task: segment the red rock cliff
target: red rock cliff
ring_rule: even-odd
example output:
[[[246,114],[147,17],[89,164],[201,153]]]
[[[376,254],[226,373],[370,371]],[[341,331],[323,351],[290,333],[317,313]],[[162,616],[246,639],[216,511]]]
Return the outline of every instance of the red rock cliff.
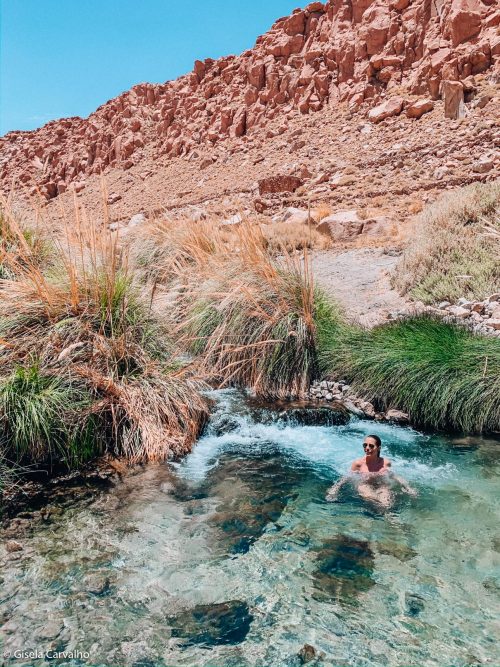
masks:
[[[0,140],[0,170],[3,188],[8,189],[14,180],[38,188],[49,199],[87,175],[103,171],[109,166],[128,168],[141,159],[146,151],[176,156],[186,154],[198,145],[215,143],[227,136],[238,137],[265,126],[267,120],[293,111],[308,114],[330,104],[333,113],[338,103],[373,106],[386,96],[404,91],[439,98],[442,80],[460,80],[500,65],[500,11],[496,0],[329,0],[325,3],[314,2],[277,21],[266,34],[258,38],[254,47],[238,56],[229,56],[216,60],[196,61],[192,73],[161,85],[140,84],[100,107],[86,119],[70,118],[53,121],[38,130],[30,132],[11,132]]]

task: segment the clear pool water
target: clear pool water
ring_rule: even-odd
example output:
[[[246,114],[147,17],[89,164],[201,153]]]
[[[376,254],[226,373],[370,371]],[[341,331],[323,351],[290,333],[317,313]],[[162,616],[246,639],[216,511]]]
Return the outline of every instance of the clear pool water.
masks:
[[[0,609],[6,665],[69,665],[229,667],[290,667],[310,658],[313,665],[378,667],[499,665],[499,514],[497,494],[499,442],[485,439],[431,437],[410,429],[355,420],[346,425],[326,427],[284,425],[269,418],[259,422],[238,392],[217,392],[218,402],[213,420],[191,454],[180,463],[137,467],[112,489],[54,510],[50,520],[37,525],[23,541],[24,550],[16,557],[1,550],[2,576]],[[384,511],[360,499],[353,488],[345,488],[334,505],[324,502],[326,490],[362,452],[362,438],[371,431],[380,435],[396,472],[407,479],[420,493],[416,499],[398,493],[393,508]],[[60,657],[15,657],[29,650]],[[315,648],[301,651],[306,643]]]

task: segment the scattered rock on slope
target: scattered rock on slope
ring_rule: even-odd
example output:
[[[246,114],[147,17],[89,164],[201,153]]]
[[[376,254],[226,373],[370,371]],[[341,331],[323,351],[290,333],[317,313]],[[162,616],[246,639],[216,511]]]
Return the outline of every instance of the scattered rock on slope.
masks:
[[[187,155],[195,151],[204,156],[223,141],[253,136],[281,116],[284,130],[290,113],[309,114],[346,103],[355,108],[363,104],[372,109],[371,119],[379,121],[399,113],[403,103],[392,95],[397,91],[439,99],[443,80],[448,118],[463,116],[459,82],[487,70],[499,71],[500,46],[498,35],[500,12],[496,3],[482,0],[412,0],[354,0],[347,2],[328,0],[325,4],[314,2],[277,21],[266,34],[258,38],[254,47],[240,55],[196,61],[192,72],[163,84],[140,84],[103,105],[86,119],[75,117],[52,121],[34,132],[13,131],[1,139],[0,173],[4,189],[9,189],[13,180],[20,182],[35,195],[39,192],[49,200],[67,191],[69,184],[83,184],[90,175],[98,175],[110,168],[129,170],[143,160]],[[202,162],[209,169],[211,155]]]

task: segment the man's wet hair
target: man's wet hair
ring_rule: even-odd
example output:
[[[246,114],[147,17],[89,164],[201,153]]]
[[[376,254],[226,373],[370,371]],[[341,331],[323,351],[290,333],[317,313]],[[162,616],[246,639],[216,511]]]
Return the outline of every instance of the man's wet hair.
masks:
[[[376,443],[377,447],[380,448],[381,446],[381,440],[379,436],[377,435],[369,435],[365,436],[368,438],[372,438]]]

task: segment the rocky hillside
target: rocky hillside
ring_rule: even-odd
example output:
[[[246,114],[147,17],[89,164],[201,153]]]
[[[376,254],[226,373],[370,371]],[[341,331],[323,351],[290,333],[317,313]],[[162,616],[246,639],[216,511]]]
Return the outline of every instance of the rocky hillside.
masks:
[[[164,158],[182,158],[190,173],[209,166],[221,157],[216,148],[224,143],[230,146],[229,155],[260,138],[261,144],[293,126],[298,138],[302,127],[307,128],[306,116],[321,111],[315,131],[320,134],[336,115],[342,119],[342,128],[354,114],[376,123],[405,111],[408,118],[417,118],[432,110],[435,102],[445,96],[446,115],[455,119],[467,115],[466,102],[481,109],[493,97],[491,93],[478,97],[475,76],[489,75],[488,84],[494,87],[500,79],[500,10],[495,0],[328,0],[325,4],[314,2],[277,21],[268,33],[258,38],[254,47],[240,55],[195,62],[192,73],[161,85],[141,84],[100,107],[86,119],[76,117],[53,121],[33,132],[11,132],[0,140],[0,170],[3,190],[9,190],[14,184],[33,194],[40,192],[48,201],[71,188],[80,193],[98,174],[105,173],[121,187],[116,171],[132,170],[144,182],[165,164]],[[293,141],[299,151],[308,138]],[[117,192],[115,202],[122,198],[125,192]],[[259,166],[257,176],[267,175]],[[255,165],[265,160],[255,156]]]

